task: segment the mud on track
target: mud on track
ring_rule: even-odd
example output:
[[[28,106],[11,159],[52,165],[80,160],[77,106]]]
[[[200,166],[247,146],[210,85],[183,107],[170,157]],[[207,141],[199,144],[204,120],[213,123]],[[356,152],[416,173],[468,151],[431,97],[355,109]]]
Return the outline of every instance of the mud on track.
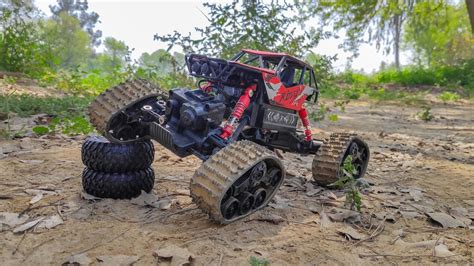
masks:
[[[474,105],[469,103],[433,106],[434,121],[424,122],[416,119],[415,115],[420,109],[388,105],[375,105],[366,101],[349,104],[337,122],[322,122],[314,131],[320,138],[340,129],[357,131],[368,142],[372,153],[367,179],[372,185],[363,196],[363,206],[361,215],[344,210],[344,192],[339,190],[329,191],[311,183],[311,157],[284,154],[289,176],[271,204],[256,214],[226,226],[213,224],[191,201],[188,190],[190,177],[201,162],[195,157],[179,159],[155,143],[156,151],[153,167],[156,173],[155,193],[160,198],[173,200],[171,207],[165,210],[135,205],[127,200],[86,200],[81,198],[81,173],[83,168],[80,158],[80,146],[84,137],[70,138],[63,137],[29,138],[1,142],[0,177],[0,212],[22,213],[32,220],[38,217],[60,216],[64,222],[51,229],[36,229],[16,234],[4,224],[0,232],[0,256],[2,265],[32,264],[60,264],[73,254],[82,253],[94,264],[102,264],[96,257],[118,255],[134,256],[135,265],[155,264],[158,259],[152,255],[157,249],[175,246],[185,248],[192,254],[196,265],[248,265],[249,257],[265,258],[273,265],[282,265],[396,263],[472,263],[474,246],[472,220],[474,213]],[[445,228],[430,219],[428,213],[458,214],[456,221],[465,221],[462,228]],[[433,256],[443,254],[436,247],[443,243],[452,254],[445,258]],[[37,203],[29,203],[38,192],[44,195]]]

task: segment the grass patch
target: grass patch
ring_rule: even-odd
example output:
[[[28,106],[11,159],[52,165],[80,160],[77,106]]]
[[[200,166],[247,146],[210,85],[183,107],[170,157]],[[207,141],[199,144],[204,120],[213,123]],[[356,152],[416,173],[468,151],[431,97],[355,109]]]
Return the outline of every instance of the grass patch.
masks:
[[[37,114],[48,114],[62,116],[78,116],[83,115],[86,109],[93,98],[92,97],[76,96],[69,96],[60,98],[54,97],[36,97],[24,94],[25,95],[8,95],[10,96],[0,95],[0,113],[15,113],[22,117],[25,117]]]

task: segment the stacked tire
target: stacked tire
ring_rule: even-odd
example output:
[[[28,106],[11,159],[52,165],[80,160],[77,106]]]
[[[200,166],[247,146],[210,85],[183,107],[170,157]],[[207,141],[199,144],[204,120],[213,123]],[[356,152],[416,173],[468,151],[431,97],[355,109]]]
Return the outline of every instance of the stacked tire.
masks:
[[[128,199],[139,196],[142,190],[148,193],[153,189],[155,176],[153,169],[150,167],[154,158],[154,147],[150,140],[126,143],[111,143],[106,138],[99,136],[93,136],[86,139],[81,149],[82,160],[85,166],[82,176],[82,182],[84,191],[89,194],[97,197],[119,199]]]

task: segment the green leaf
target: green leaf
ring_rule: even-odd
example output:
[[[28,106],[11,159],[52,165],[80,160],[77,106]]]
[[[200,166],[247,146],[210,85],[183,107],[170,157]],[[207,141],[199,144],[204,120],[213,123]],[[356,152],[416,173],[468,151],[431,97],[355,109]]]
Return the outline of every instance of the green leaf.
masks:
[[[49,128],[44,126],[36,126],[32,128],[33,132],[37,134],[38,135],[44,135],[50,132]]]
[[[334,122],[338,121],[338,115],[336,114],[330,114],[328,117],[330,121]]]

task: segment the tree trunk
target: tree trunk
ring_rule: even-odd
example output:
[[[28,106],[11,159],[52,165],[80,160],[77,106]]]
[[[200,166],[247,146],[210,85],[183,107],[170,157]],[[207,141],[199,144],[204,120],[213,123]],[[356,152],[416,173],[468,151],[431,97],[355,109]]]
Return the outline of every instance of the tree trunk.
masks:
[[[394,50],[395,62],[395,66],[397,70],[400,70],[400,47],[401,29],[402,20],[400,15],[395,15],[394,18],[394,27],[395,25],[394,32]]]
[[[470,21],[472,33],[474,36],[474,0],[465,0],[468,13]]]

